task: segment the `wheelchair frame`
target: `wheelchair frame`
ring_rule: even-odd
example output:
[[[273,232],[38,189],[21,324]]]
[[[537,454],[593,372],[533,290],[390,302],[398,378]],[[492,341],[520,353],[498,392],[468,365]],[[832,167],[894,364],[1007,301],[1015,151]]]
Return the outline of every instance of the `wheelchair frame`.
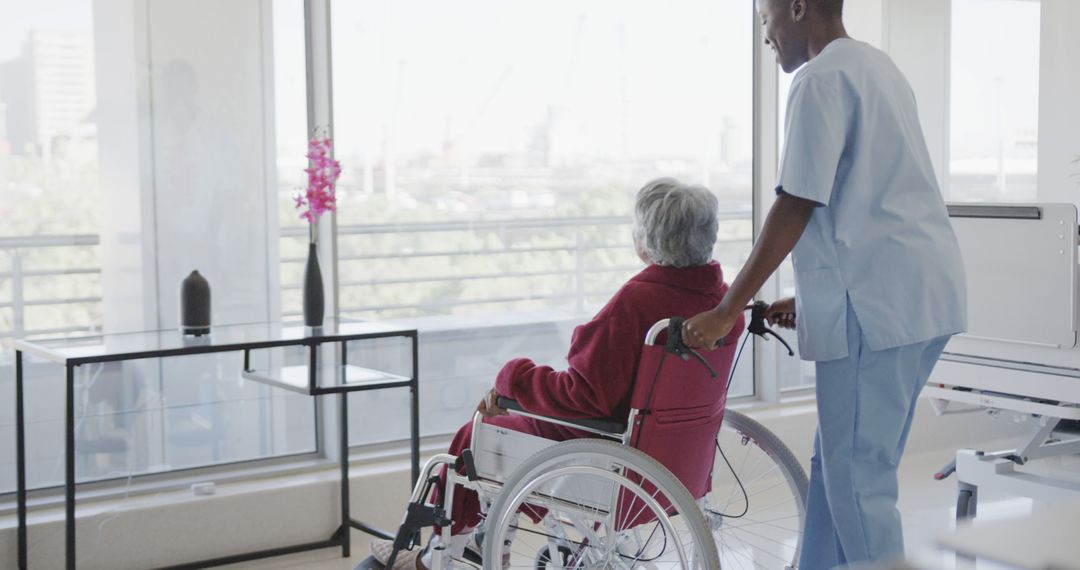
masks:
[[[535,452],[563,442],[511,430],[484,423],[482,414],[476,412],[473,417],[470,447],[460,457],[445,453],[435,455],[426,462],[411,496],[406,516],[395,540],[395,549],[386,565],[391,568],[399,550],[419,546],[419,528],[426,526],[438,526],[446,539],[433,550],[431,570],[443,570],[450,567],[450,557],[446,546],[451,536],[451,521],[445,505],[452,505],[455,490],[458,485],[477,493],[482,511],[485,515],[496,495],[502,491],[503,483],[520,465],[522,461],[492,465],[487,462],[487,455],[478,453],[487,446],[488,437],[498,443],[507,443],[507,438],[513,439],[514,449],[527,449],[522,460]],[[578,430],[628,446],[640,410],[633,408],[629,411],[626,426],[605,420],[574,420],[555,418],[527,412],[511,400],[500,398],[498,404],[513,414]],[[447,474],[438,504],[425,509],[422,505],[440,479],[436,471],[445,465]],[[662,319],[649,328],[645,338],[645,345],[652,345],[661,333],[669,329],[673,319]],[[512,457],[503,449],[494,450],[496,457]],[[456,470],[463,463],[467,474],[463,477]],[[621,431],[603,428],[622,427]],[[477,465],[477,458],[483,458]]]
[[[453,567],[448,548],[452,522],[447,505],[452,505],[455,491],[458,485],[477,493],[482,512],[486,518],[495,499],[503,490],[506,479],[533,453],[563,442],[515,431],[484,423],[482,414],[474,413],[470,446],[460,457],[445,453],[434,455],[425,464],[410,499],[406,514],[394,540],[394,549],[385,567],[392,567],[399,551],[421,546],[420,529],[427,526],[440,527],[444,540],[432,549],[431,570],[442,570]],[[500,398],[498,404],[514,414],[578,430],[628,446],[641,410],[634,408],[630,409],[625,425],[603,420],[572,420],[548,417],[527,412],[511,400]],[[506,443],[508,434],[514,441],[516,450],[525,449],[524,458],[495,450],[495,457],[508,458],[512,461],[493,462],[487,454],[477,454],[492,441]],[[776,334],[763,325],[764,303],[755,304],[748,332],[764,337],[764,333]],[[660,334],[671,327],[673,319],[664,319],[654,324],[646,334],[645,344],[652,345]],[[440,483],[437,470],[446,467],[446,477],[437,503],[427,504],[433,488]],[[800,466],[794,482],[791,474],[783,473],[790,483],[801,487],[801,492],[805,497],[806,479]],[[480,567],[482,561],[470,558],[468,551],[464,562]],[[697,502],[704,512],[704,498]],[[779,455],[791,455],[785,447]],[[681,326],[681,319],[675,319],[675,327]],[[458,474],[458,469],[464,467],[465,475]],[[700,355],[689,351],[707,365]],[[773,454],[762,448],[769,456]],[[669,334],[669,349],[672,342]]]

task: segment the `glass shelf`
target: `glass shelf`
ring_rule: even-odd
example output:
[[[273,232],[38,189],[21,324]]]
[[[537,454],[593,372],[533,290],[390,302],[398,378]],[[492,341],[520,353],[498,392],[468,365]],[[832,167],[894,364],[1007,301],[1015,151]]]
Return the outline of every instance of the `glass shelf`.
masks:
[[[398,375],[354,365],[327,364],[318,366],[314,391],[310,385],[309,370],[307,365],[280,366],[265,370],[248,370],[241,372],[241,378],[307,395],[360,391],[373,389],[409,386],[411,381],[409,377]]]
[[[3,339],[3,345],[64,365],[186,355],[238,350],[300,345],[308,345],[383,337],[416,335],[415,329],[390,323],[327,318],[323,326],[315,328],[277,322],[224,325],[213,326],[210,333],[199,337],[184,335],[178,329],[109,334],[51,339]]]

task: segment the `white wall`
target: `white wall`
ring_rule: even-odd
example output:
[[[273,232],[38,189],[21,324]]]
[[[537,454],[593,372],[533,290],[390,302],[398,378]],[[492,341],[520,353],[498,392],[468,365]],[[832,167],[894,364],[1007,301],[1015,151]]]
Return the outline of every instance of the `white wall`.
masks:
[[[844,7],[844,23],[849,35],[858,40],[867,42],[877,47],[882,48],[884,36],[884,20],[885,0],[847,0]]]
[[[1080,3],[1075,0],[1042,0],[1040,72],[1038,186],[1038,200],[1050,202],[1070,202],[1080,206],[1080,163],[1075,162],[1080,156],[1080,64],[1076,61],[1080,50],[1080,36],[1077,32],[1077,24],[1080,20]]]

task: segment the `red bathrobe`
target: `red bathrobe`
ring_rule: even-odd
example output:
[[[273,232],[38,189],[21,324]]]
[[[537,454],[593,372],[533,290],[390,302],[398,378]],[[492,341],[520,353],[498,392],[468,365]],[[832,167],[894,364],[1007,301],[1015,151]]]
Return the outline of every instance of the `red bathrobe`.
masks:
[[[625,283],[593,319],[575,329],[567,358],[568,368],[559,372],[548,366],[541,366],[526,358],[514,359],[505,364],[497,376],[495,388],[500,395],[516,400],[526,411],[541,415],[565,418],[600,418],[625,421],[629,413],[629,402],[646,332],[658,320],[678,316],[687,318],[716,306],[727,290],[719,263],[712,262],[703,266],[679,268],[650,265]],[[515,415],[487,418],[484,422],[559,441],[589,436],[584,432]],[[454,536],[476,527],[480,520],[478,498],[474,492],[459,488],[455,491],[452,509]],[[458,456],[471,442],[471,421],[458,429],[448,452]],[[740,319],[727,338],[729,342],[737,341],[742,332],[744,322]]]

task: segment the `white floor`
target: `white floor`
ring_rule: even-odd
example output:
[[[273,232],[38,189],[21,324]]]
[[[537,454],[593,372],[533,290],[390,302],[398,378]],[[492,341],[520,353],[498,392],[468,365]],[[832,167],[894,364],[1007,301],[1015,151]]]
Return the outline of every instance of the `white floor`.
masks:
[[[976,564],[956,560],[954,555],[943,552],[935,546],[935,536],[954,528],[955,492],[955,476],[940,482],[933,479],[932,475],[952,457],[948,451],[907,455],[901,466],[901,494],[900,509],[904,516],[905,538],[910,558],[920,569],[935,570],[966,569],[997,570],[999,565],[981,561]],[[350,559],[341,559],[339,550],[333,549],[228,567],[236,569],[261,569],[350,570],[362,559],[367,556],[370,537],[355,530],[352,541],[355,555]],[[1030,513],[1034,506],[1032,500],[998,495],[981,490],[979,500],[979,514],[976,522],[996,520]],[[1067,471],[1073,474],[1080,472],[1080,459],[1075,462],[1044,462],[1043,470],[1058,473]]]

